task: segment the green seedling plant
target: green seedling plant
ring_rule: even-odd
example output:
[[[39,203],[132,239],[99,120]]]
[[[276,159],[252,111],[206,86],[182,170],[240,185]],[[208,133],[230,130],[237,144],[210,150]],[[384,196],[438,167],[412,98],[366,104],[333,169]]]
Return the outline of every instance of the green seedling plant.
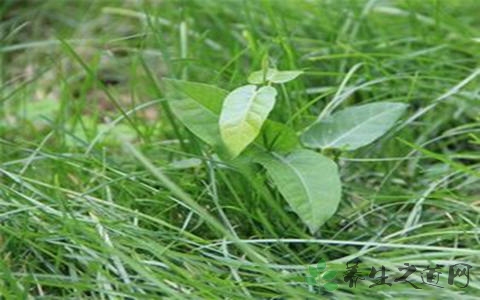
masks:
[[[316,266],[309,266],[307,270],[308,274],[304,277],[306,282],[309,286],[315,286],[319,285],[323,287],[327,291],[332,292],[338,289],[338,285],[333,281],[337,275],[337,271],[331,270],[327,270],[327,264],[325,260],[321,259]]]
[[[222,160],[233,162],[241,160],[243,164],[259,165],[264,168],[275,186],[293,210],[308,227],[312,234],[318,231],[321,226],[336,213],[341,197],[341,183],[337,163],[325,153],[333,151],[351,151],[372,143],[391,129],[407,108],[407,104],[390,102],[376,102],[351,107],[332,113],[325,111],[311,125],[297,133],[290,126],[268,119],[277,101],[278,93],[276,85],[286,83],[297,78],[303,72],[298,70],[282,71],[272,68],[265,68],[248,75],[248,84],[237,88],[230,92],[211,85],[174,79],[164,79],[167,99],[173,113],[180,122],[197,137],[210,146]]]

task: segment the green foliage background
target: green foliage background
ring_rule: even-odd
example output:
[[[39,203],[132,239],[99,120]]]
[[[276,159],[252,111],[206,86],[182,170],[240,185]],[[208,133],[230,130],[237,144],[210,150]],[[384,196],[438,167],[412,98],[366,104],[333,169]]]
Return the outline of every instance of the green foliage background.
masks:
[[[0,2],[0,294],[4,299],[121,299],[200,298],[209,299],[354,297],[445,298],[477,298],[480,293],[479,248],[480,50],[480,5],[477,0],[399,1],[314,1],[300,0],[278,1],[15,1],[7,0]],[[401,102],[410,104],[401,126],[375,143],[338,158],[344,190],[339,210],[313,237],[260,170],[252,170],[251,176],[240,176],[233,165],[220,164],[214,155],[169,113],[162,76],[211,84],[229,90],[245,84],[248,74],[261,68],[266,54],[280,70],[304,70],[302,77],[283,86],[271,118],[299,130],[311,123],[332,99],[341,100],[339,108],[379,101]],[[404,284],[369,289],[370,281],[360,282],[353,290],[337,275],[338,289],[332,293],[308,286],[304,279],[307,265],[316,265],[321,258],[328,260],[329,270],[345,271],[345,262],[360,256],[363,270],[384,265],[394,274],[405,263],[421,265],[467,262],[473,266],[469,288],[462,289],[447,285],[445,273],[440,280],[445,289],[423,286],[421,291]]]

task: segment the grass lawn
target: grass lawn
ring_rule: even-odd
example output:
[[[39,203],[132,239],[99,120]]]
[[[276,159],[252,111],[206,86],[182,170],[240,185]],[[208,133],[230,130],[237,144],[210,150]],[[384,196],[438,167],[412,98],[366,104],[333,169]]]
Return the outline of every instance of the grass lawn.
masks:
[[[177,0],[109,0],[87,1],[53,0],[2,0],[0,4],[0,299],[334,299],[478,299],[480,294],[480,1],[474,0]],[[314,231],[285,197],[288,180],[278,187],[268,167],[253,163],[248,170],[245,160],[225,159],[184,124],[198,119],[195,114],[183,121],[172,105],[165,78],[193,81],[231,91],[246,84],[250,74],[268,66],[281,70],[301,70],[302,74],[290,82],[276,84],[276,104],[268,118],[289,127],[297,136],[325,113],[376,102],[402,102],[407,109],[382,138],[352,151],[321,151],[338,165],[342,188],[338,210]],[[320,168],[312,171],[308,179],[315,190],[335,175]],[[358,266],[357,279],[346,276]],[[310,154],[320,156],[319,151],[309,150]]]

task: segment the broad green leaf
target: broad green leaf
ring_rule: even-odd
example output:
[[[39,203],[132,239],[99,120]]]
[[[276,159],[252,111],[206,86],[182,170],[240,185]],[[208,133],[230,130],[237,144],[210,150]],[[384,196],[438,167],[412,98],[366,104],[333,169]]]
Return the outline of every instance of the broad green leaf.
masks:
[[[166,93],[166,97],[174,114],[185,126],[199,138],[211,146],[219,146],[221,142],[220,134],[218,126],[218,116],[221,110],[223,99],[227,96],[227,91],[218,88],[214,86],[200,83],[170,79],[163,79],[167,86]]]
[[[207,143],[213,146],[217,146],[220,142],[220,135],[218,122],[224,98],[228,95],[227,91],[213,86],[200,83],[164,78],[167,88],[166,95],[173,112],[178,119],[183,124],[198,137]],[[255,142],[273,151],[285,152],[290,151],[299,145],[298,138],[293,130],[289,127],[285,125],[268,119],[264,124],[262,130],[263,134],[258,136]]]
[[[338,284],[331,282],[329,282],[324,285],[325,290],[326,290],[330,292],[335,291],[337,288],[338,290]]]
[[[257,161],[265,168],[272,179],[275,185],[294,211],[309,228],[312,233],[316,232],[336,211],[341,198],[341,184],[336,164],[328,158],[316,152],[302,149],[303,150],[297,150],[285,157],[279,155],[275,153],[269,155],[265,154],[257,158]]]
[[[254,85],[245,85],[234,90],[225,98],[219,120],[220,132],[223,141],[232,156],[236,157],[257,137],[268,115],[273,108],[277,91],[272,87],[266,86],[259,89]]]
[[[204,107],[195,102],[190,99],[182,99],[171,103],[171,107],[173,112],[182,123],[199,138],[211,146],[215,146],[219,144],[220,138],[220,133],[218,127],[218,119],[216,115]]]
[[[317,269],[311,266],[308,269],[310,275],[315,278],[319,275],[319,273]]]
[[[261,145],[266,149],[270,151],[278,152],[283,153],[289,152],[298,147],[299,143],[298,137],[293,129],[281,123],[270,120],[267,120],[264,124],[261,133],[254,142]]]
[[[313,148],[336,148],[344,150],[354,150],[370,143],[382,136],[391,128],[406,109],[407,105],[402,103],[382,102],[379,102],[347,108],[340,111],[326,118],[315,123],[302,135],[301,140],[305,146]]]
[[[305,278],[306,283],[309,285],[313,286],[317,284],[316,281],[317,280],[313,277],[307,276]]]
[[[336,277],[337,273],[337,271],[329,271],[325,272],[322,276],[322,280],[323,279],[327,281],[330,281],[334,279]]]
[[[263,84],[264,82],[281,83],[285,83],[294,79],[303,73],[303,71],[299,71],[295,70],[291,71],[281,71],[274,69],[270,68],[265,71],[264,70],[256,71],[250,74],[248,78],[248,82],[252,84]]]
[[[164,78],[163,80],[167,85],[167,92],[171,91],[171,87],[177,92],[190,98],[216,114],[219,115],[222,108],[223,99],[228,95],[228,91],[222,89],[215,86],[197,82],[187,81],[174,79]]]
[[[323,258],[318,262],[317,266],[317,270],[320,272],[323,272],[326,268],[327,265],[325,260]]]

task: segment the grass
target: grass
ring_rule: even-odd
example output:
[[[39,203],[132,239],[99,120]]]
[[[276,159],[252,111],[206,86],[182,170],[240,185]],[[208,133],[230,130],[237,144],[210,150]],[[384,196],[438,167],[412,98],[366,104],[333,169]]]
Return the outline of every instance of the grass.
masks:
[[[477,16],[480,5],[476,0],[402,1],[139,1],[6,1],[0,5],[0,295],[5,299],[155,299],[159,298],[224,299],[265,298],[306,299],[322,297],[340,298],[477,298],[480,293],[479,185],[480,93],[480,20]],[[409,111],[397,127],[378,142],[338,158],[343,182],[343,198],[337,214],[313,237],[262,173],[246,179],[233,166],[219,162],[209,149],[187,131],[169,111],[161,79],[167,77],[199,81],[230,89],[246,83],[247,74],[260,68],[266,54],[279,69],[303,69],[306,75],[281,87],[280,103],[271,116],[300,130],[312,121],[327,104],[340,107],[385,100],[409,103]],[[391,278],[401,276],[399,269],[405,262],[419,266],[445,264],[440,283],[443,289],[422,285],[419,273],[410,277],[423,288],[418,291],[406,283],[370,288],[371,280],[358,281],[356,289],[342,281],[348,260],[361,258],[361,271],[368,274],[371,267],[388,267]],[[330,270],[338,270],[339,289],[331,293],[305,284],[306,266],[315,264],[324,257]],[[460,262],[472,265],[468,289],[447,285],[448,266]]]

